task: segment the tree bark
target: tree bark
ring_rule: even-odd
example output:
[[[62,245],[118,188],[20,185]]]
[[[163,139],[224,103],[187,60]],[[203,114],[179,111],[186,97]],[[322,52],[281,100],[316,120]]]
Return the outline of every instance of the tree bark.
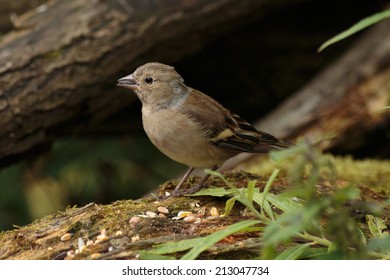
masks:
[[[171,63],[198,50],[217,34],[226,32],[249,21],[259,18],[273,10],[295,4],[305,0],[287,1],[254,1],[162,1],[137,2],[112,0],[108,1],[76,1],[51,1],[46,4],[46,9],[33,10],[18,18],[18,29],[4,36],[0,42],[0,132],[0,163],[5,165],[35,148],[48,146],[56,137],[106,129],[99,126],[103,121],[126,108],[135,98],[131,95],[124,95],[114,86],[117,79],[144,62],[146,56],[148,61],[157,59],[162,62]],[[326,149],[352,137],[356,139],[367,130],[388,123],[387,111],[379,109],[387,104],[389,67],[389,22],[384,22],[368,31],[366,35],[336,63],[326,69],[303,89],[289,98],[286,102],[258,124],[259,128],[281,137],[292,138],[298,135],[317,135],[335,132],[340,136],[323,144]],[[109,129],[115,131],[115,125],[110,125]],[[126,123],[130,131],[132,124]]]
[[[300,90],[293,94],[273,111],[255,124],[257,128],[278,136],[291,139],[298,137],[306,138],[310,141],[331,135],[334,135],[318,144],[323,149],[329,149],[343,143],[347,151],[352,150],[367,141],[364,135],[380,127],[389,127],[390,119],[390,110],[384,107],[389,106],[390,90],[390,21],[384,21],[366,32],[342,57],[327,67]],[[230,170],[241,163],[258,156],[251,154],[241,154],[225,164],[223,170]],[[386,150],[382,156],[386,157],[389,152],[388,144]],[[382,143],[387,143],[385,138]],[[326,55],[326,51],[322,55]]]
[[[3,165],[35,147],[44,146],[51,143],[57,136],[74,134],[95,126],[130,104],[135,97],[121,94],[115,87],[116,80],[143,62],[143,57],[147,56],[149,61],[158,58],[164,62],[172,62],[199,49],[217,33],[221,33],[255,18],[259,18],[273,8],[290,5],[301,1],[273,1],[269,0],[255,1],[207,1],[203,0],[189,1],[119,1],[115,0],[101,1],[73,0],[75,1],[51,1],[46,4],[46,9],[32,11],[18,17],[18,29],[4,36],[0,42],[0,134],[0,160]]]
[[[331,133],[335,133],[339,136],[324,144],[324,148],[329,147],[349,137],[348,132],[357,128],[363,132],[369,130],[378,125],[388,122],[389,111],[383,108],[389,105],[390,89],[390,21],[384,21],[371,29],[340,58],[325,69],[300,90],[291,96],[282,104],[257,124],[257,126],[276,133],[281,136],[288,137],[306,136],[315,137]],[[277,128],[273,128],[272,122],[278,122]],[[322,55],[326,55],[326,51]]]
[[[17,28],[19,22],[18,15],[23,13],[27,11],[38,7],[42,4],[48,0],[14,0],[12,1],[3,1],[0,4],[1,8],[0,11],[0,34],[8,32],[13,28]],[[43,5],[40,9],[46,9]]]

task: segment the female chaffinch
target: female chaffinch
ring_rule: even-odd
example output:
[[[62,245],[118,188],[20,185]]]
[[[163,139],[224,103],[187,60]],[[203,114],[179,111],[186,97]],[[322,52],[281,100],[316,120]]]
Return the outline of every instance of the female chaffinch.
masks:
[[[135,72],[118,80],[117,85],[134,91],[142,103],[142,117],[144,130],[153,144],[163,153],[172,159],[190,167],[174,190],[173,195],[178,196],[179,190],[194,168],[209,168],[215,170],[228,159],[242,152],[253,153],[265,153],[276,148],[286,148],[291,145],[271,135],[256,129],[242,118],[226,109],[214,99],[199,91],[185,85],[182,77],[177,73],[173,67],[159,63],[153,62],[138,67]],[[193,193],[200,190],[210,175],[208,173],[200,182],[187,193]]]

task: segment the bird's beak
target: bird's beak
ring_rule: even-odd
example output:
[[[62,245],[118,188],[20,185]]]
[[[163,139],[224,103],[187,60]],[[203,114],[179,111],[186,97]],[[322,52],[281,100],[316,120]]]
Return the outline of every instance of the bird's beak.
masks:
[[[117,86],[118,86],[131,89],[133,90],[137,89],[138,85],[132,74],[129,75],[122,78],[117,81]]]

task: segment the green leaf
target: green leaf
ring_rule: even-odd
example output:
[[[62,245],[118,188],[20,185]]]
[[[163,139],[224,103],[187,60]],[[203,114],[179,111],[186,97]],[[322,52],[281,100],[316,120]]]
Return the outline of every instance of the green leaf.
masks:
[[[295,260],[299,258],[310,246],[310,244],[308,243],[306,244],[301,244],[288,249],[279,254],[275,259],[278,260]]]
[[[280,171],[280,169],[274,169],[273,172],[267,182],[263,192],[263,197],[262,201],[260,205],[263,209],[264,206],[264,202],[267,195],[268,194],[271,187],[277,176]]]
[[[258,198],[256,199],[256,203],[260,205],[261,209],[261,213],[262,215],[264,210],[267,214],[271,219],[271,220],[275,220],[275,216],[272,209],[271,205],[269,203],[266,199],[266,198],[269,193],[271,187],[278,174],[280,171],[280,169],[274,169],[273,172],[268,180],[264,189],[262,193],[261,192],[262,197],[260,203],[259,202],[260,198]]]
[[[293,218],[291,215],[281,215],[275,222],[271,222],[265,229],[263,234],[263,238],[266,246],[272,245],[276,246],[281,243],[286,241],[295,236],[303,229],[299,222],[295,223],[292,222]],[[299,218],[294,218],[294,220],[299,220]],[[289,226],[283,226],[286,224]]]
[[[263,238],[266,245],[277,245],[283,242],[287,241],[298,234],[308,229],[313,227],[313,223],[317,217],[323,206],[313,203],[311,205],[307,205],[303,210],[303,208],[293,213],[284,213],[277,218],[275,222],[271,222],[265,229],[263,234]]]
[[[367,240],[363,232],[360,228],[357,227],[356,230],[357,230],[357,234],[362,244],[367,245]]]
[[[332,242],[328,248],[328,253],[335,252],[337,249],[337,244],[334,242]]]
[[[276,250],[276,246],[270,245],[266,246],[263,246],[262,250],[261,251],[261,259],[266,260],[270,260],[275,259],[277,253]]]
[[[148,252],[144,251],[139,251],[138,253],[140,257],[141,260],[176,260],[176,258],[168,256],[165,256],[157,254],[152,254]]]
[[[268,202],[272,204],[279,209],[286,213],[293,213],[299,210],[300,209],[302,209],[302,205],[296,202],[290,197],[282,195],[277,195],[270,193],[266,195],[266,199]],[[255,193],[254,196],[254,200],[257,204],[261,205],[263,200],[264,194],[262,193]]]
[[[157,245],[152,249],[148,251],[146,251],[150,254],[165,254],[174,253],[187,250],[196,246],[201,242],[203,238],[199,237],[201,238],[196,238],[183,240],[175,242],[169,242]]]
[[[225,208],[224,215],[227,216],[229,215],[235,204],[236,199],[237,198],[233,197],[229,199],[228,199],[225,204]]]
[[[248,201],[248,189],[246,188],[244,189],[237,190],[237,194],[235,196],[236,200],[237,200],[242,204],[248,208],[258,219],[263,220],[264,220],[265,216],[258,212],[253,203],[253,201]],[[259,191],[260,190],[256,189],[254,191],[256,194],[257,195]]]
[[[222,174],[216,171],[214,171],[210,169],[205,169],[205,172],[208,174],[212,175],[221,179],[222,179],[227,186],[232,189],[235,189],[235,187],[228,181],[227,180]]]
[[[383,238],[375,238],[368,241],[368,249],[375,251],[387,252],[387,254],[390,254],[390,236],[387,236]],[[390,256],[389,257],[390,259]]]
[[[269,202],[266,200],[264,203],[263,208],[266,213],[271,219],[273,221],[275,220],[275,216],[272,208]]]
[[[242,221],[229,226],[221,231],[216,232],[206,237],[202,238],[197,243],[192,249],[181,258],[181,260],[193,260],[197,258],[201,253],[210,247],[224,238],[237,232],[245,229],[249,227],[258,223],[258,221],[252,220],[245,220],[247,221]]]
[[[260,232],[264,231],[265,227],[256,226],[256,227],[254,226],[252,227],[248,227],[248,228],[241,231],[242,232]]]
[[[359,199],[360,194],[360,190],[354,187],[346,187],[341,189],[340,189],[335,192],[332,197],[332,199],[334,202],[343,203],[347,202],[347,201]]]
[[[366,217],[366,221],[370,231],[371,235],[375,238],[383,238],[387,236],[389,236],[389,234],[387,230],[387,227],[383,219],[379,218],[380,217],[375,217],[371,215],[367,215]]]
[[[255,186],[257,181],[255,180],[250,180],[247,185],[247,194],[246,192],[247,199],[250,204],[253,204],[253,197],[255,189]]]
[[[201,189],[201,190],[191,195],[192,196],[210,196],[221,197],[233,194],[235,191],[230,189],[220,188],[204,188],[206,189]]]
[[[189,252],[184,255],[181,259],[187,260],[194,259],[199,256],[199,254],[213,245],[224,238],[239,231],[245,230],[251,226],[257,224],[259,221],[251,220],[244,220],[246,221],[239,222],[229,226],[223,230],[214,233],[210,235],[205,237],[197,238],[175,242],[169,242],[155,246],[154,248],[146,252],[151,256],[157,256],[162,254],[166,254],[179,252],[191,249]]]
[[[321,248],[323,247],[313,248],[309,247],[303,252],[302,253],[300,256],[301,259],[321,259],[321,256],[326,255],[328,252],[328,248]]]
[[[363,19],[358,22],[348,29],[335,36],[321,45],[318,50],[318,52],[320,52],[329,46],[346,38],[372,25],[387,18],[390,18],[390,10],[387,10],[380,12]]]

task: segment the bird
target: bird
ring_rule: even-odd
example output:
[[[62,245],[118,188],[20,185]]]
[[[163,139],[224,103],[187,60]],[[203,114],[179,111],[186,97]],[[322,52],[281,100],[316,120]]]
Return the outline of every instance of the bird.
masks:
[[[228,159],[242,152],[251,153],[266,153],[273,149],[289,148],[291,144],[255,128],[241,117],[225,108],[213,98],[197,90],[186,85],[183,78],[176,71],[174,67],[156,62],[150,62],[140,66],[131,74],[117,80],[117,86],[134,91],[142,104],[142,121],[144,129],[151,142],[164,154],[175,161],[188,166],[188,170],[174,189],[172,196],[181,196],[180,189],[195,168],[208,168],[214,171]],[[206,174],[197,185],[184,194],[193,194],[202,188],[211,174]]]

